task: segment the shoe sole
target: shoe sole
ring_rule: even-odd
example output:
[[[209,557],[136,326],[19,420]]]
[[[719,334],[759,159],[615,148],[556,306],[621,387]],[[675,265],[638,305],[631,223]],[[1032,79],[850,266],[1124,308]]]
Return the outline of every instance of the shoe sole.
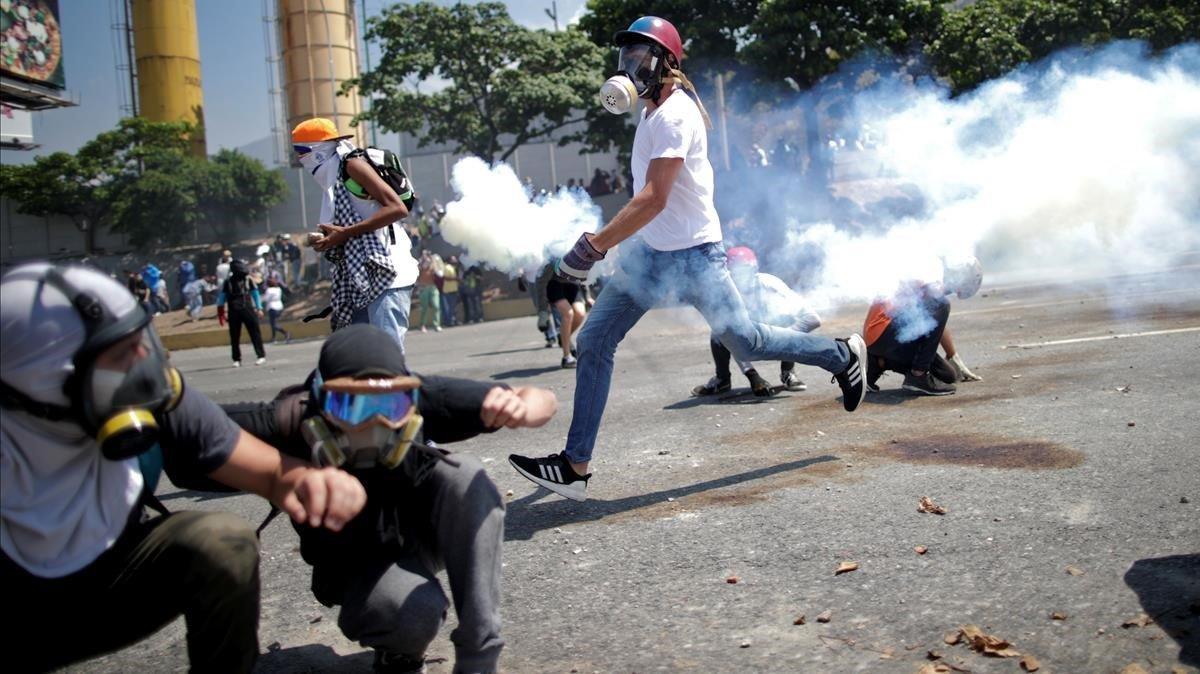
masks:
[[[579,488],[548,481],[540,477],[532,474],[523,469],[510,458],[509,461],[510,465],[522,476],[538,485],[573,501],[582,502],[586,500],[586,487]]]
[[[906,384],[901,386],[903,390],[929,396],[941,396],[952,395],[956,393],[956,390],[942,391],[932,391],[911,385]]]
[[[791,392],[807,391],[807,384],[799,384],[797,385],[783,385],[782,389]]]
[[[844,408],[849,412],[853,412],[860,405],[865,396],[867,388],[865,380],[865,373],[864,369],[867,356],[867,348],[861,336],[857,334],[853,334],[846,342],[849,349],[856,355],[857,359],[856,363],[858,370],[857,375],[859,378],[860,392],[857,400],[851,405],[849,400],[844,400]]]

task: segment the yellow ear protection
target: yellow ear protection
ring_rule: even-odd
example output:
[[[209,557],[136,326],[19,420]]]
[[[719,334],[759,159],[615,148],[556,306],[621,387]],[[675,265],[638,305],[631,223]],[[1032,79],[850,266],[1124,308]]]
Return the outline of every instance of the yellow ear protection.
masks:
[[[70,408],[34,400],[6,383],[2,385],[2,406],[22,409],[34,415],[54,421],[72,419],[94,436],[105,458],[119,460],[133,457],[150,449],[159,439],[159,427],[156,416],[174,409],[181,399],[184,386],[181,374],[167,363],[166,353],[149,325],[150,315],[140,306],[125,316],[118,317],[110,315],[96,296],[70,283],[58,269],[50,268],[43,280],[64,294],[81,317],[85,327],[85,342],[73,357],[74,371],[64,385],[64,392],[71,403]],[[100,414],[91,396],[90,383],[95,370],[95,359],[105,350],[122,339],[144,329],[149,354],[132,367],[114,393],[111,404],[105,403],[108,412]]]

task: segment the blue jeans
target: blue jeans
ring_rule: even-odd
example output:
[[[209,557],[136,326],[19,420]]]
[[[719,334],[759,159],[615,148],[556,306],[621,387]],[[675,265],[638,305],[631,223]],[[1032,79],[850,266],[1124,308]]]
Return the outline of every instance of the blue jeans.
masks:
[[[753,322],[725,266],[725,253],[722,243],[711,243],[676,251],[658,251],[632,240],[621,248],[621,270],[599,295],[578,336],[578,361],[573,416],[564,454],[573,463],[590,461],[609,392],[616,348],[626,334],[647,311],[667,298],[674,297],[698,309],[725,347],[739,360],[766,360],[789,361],[816,366],[833,373],[843,372],[849,364],[849,350],[845,344],[830,338]]]
[[[410,309],[413,286],[398,288],[392,288],[384,291],[366,306],[356,310],[352,317],[352,323],[363,323],[372,325],[382,330],[396,339],[403,354],[405,350],[404,343],[405,335],[408,330]]]

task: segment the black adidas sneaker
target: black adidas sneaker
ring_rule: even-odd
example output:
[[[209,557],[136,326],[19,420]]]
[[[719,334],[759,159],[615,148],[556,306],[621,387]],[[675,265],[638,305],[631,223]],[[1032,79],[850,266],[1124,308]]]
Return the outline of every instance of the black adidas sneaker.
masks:
[[[851,412],[857,408],[865,396],[866,389],[863,369],[863,365],[867,357],[867,350],[864,340],[857,334],[852,334],[849,338],[836,340],[846,343],[850,353],[848,366],[843,372],[834,376],[843,393],[843,403],[846,411]]]
[[[509,463],[523,476],[535,483],[569,499],[582,502],[586,500],[586,487],[591,474],[580,476],[572,469],[570,463],[560,452],[543,458],[530,458],[513,454],[509,456]]]

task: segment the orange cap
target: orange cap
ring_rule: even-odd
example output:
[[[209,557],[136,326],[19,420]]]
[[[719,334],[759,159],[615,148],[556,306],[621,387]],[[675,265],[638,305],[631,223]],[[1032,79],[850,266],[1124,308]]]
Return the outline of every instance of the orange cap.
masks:
[[[298,143],[311,143],[352,137],[352,135],[339,135],[336,125],[331,120],[324,118],[312,118],[298,124],[292,131],[292,141]]]

